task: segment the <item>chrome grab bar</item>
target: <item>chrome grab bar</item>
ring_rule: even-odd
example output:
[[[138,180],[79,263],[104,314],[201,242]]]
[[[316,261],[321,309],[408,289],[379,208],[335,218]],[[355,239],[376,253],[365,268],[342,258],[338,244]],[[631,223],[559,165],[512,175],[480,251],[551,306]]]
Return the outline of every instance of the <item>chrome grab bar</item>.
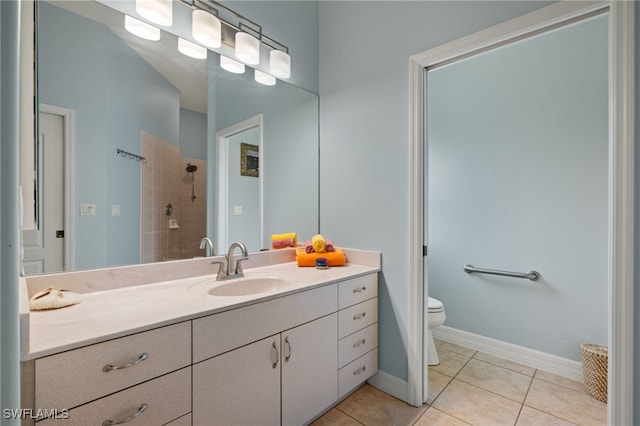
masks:
[[[532,281],[536,281],[540,278],[540,274],[536,271],[532,270],[527,273],[512,272],[508,271],[495,270],[491,269],[477,268],[470,264],[466,264],[463,269],[467,273],[479,273],[511,277],[528,279]]]

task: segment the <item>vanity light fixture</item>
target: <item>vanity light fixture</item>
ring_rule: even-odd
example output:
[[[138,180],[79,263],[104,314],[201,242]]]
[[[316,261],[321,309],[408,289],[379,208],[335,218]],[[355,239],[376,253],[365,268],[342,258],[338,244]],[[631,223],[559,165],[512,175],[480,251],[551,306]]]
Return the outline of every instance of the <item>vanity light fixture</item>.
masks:
[[[216,16],[206,11],[197,9],[192,12],[192,34],[195,40],[210,48],[217,48],[221,47],[222,34],[221,33],[221,22]]]
[[[146,19],[158,25],[168,27],[172,25],[173,9],[172,0],[135,0],[135,6],[136,12]]]
[[[245,65],[242,63],[234,60],[223,55],[220,55],[220,66],[227,71],[238,74],[243,74],[245,71]]]
[[[286,52],[274,49],[270,53],[270,71],[275,77],[282,78],[289,78],[291,74],[291,60],[290,56]]]
[[[257,65],[260,60],[260,45],[259,40],[250,34],[245,32],[238,31],[235,36],[235,56],[241,61],[250,65]]]
[[[269,86],[272,86],[276,84],[276,78],[273,76],[263,72],[255,68],[255,72],[254,76],[255,80],[256,81],[261,84]]]
[[[194,43],[180,37],[178,39],[178,50],[185,55],[197,59],[207,59],[207,49]]]
[[[192,18],[192,33],[195,40],[212,49],[217,49],[225,45],[234,50],[235,56],[241,62],[248,65],[258,65],[260,61],[261,44],[270,49],[270,58],[268,79],[275,77],[286,79],[291,77],[291,58],[289,54],[289,48],[264,34],[260,25],[248,19],[229,8],[214,0],[179,0],[193,9]],[[220,45],[211,45],[204,39],[206,32],[212,26],[220,25]],[[221,55],[221,66],[228,70],[230,57],[224,60]],[[204,24],[205,20],[216,24]],[[238,70],[238,65],[232,68]]]
[[[129,32],[137,36],[147,40],[156,41],[160,40],[161,34],[160,29],[137,19],[132,17],[128,15],[125,15],[125,29]]]

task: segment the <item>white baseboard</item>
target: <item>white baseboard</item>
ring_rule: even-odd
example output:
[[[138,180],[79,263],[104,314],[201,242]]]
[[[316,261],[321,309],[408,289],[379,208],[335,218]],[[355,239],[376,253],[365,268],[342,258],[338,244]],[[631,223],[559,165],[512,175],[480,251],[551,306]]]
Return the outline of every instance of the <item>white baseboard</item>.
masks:
[[[392,375],[380,370],[376,374],[368,379],[367,382],[372,386],[405,402],[408,400],[408,382],[400,379]]]
[[[445,341],[463,346],[508,360],[546,371],[551,373],[577,381],[583,382],[582,367],[580,362],[575,361],[516,345],[445,326],[444,325],[431,330],[434,337]]]

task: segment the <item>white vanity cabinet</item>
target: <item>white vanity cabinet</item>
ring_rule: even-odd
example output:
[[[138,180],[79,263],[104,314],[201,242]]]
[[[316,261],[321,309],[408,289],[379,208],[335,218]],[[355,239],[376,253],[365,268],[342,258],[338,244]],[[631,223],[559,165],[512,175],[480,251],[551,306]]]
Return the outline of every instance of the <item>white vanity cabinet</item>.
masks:
[[[32,362],[32,387],[27,383],[22,384],[34,390],[32,404],[35,413],[57,410],[59,418],[39,421],[38,425],[62,424],[71,425],[101,424],[109,419],[114,423],[137,414],[130,424],[164,424],[183,416],[191,411],[191,322],[187,321],[37,359]],[[68,414],[67,418],[62,414],[63,410]]]
[[[336,374],[337,350],[335,344],[337,333],[337,317],[334,313],[278,334],[225,353],[197,364],[193,365],[193,425],[219,425],[302,425],[332,405],[337,400],[337,378]]]
[[[318,415],[337,400],[337,285],[333,284],[284,297],[198,319],[193,321],[194,374],[193,407],[193,425],[221,424],[301,425]]]
[[[339,309],[338,316],[339,320],[338,335],[339,360],[338,367],[338,397],[341,398],[345,396],[377,372],[378,357],[378,279],[377,274],[369,274],[342,282],[339,291]]]

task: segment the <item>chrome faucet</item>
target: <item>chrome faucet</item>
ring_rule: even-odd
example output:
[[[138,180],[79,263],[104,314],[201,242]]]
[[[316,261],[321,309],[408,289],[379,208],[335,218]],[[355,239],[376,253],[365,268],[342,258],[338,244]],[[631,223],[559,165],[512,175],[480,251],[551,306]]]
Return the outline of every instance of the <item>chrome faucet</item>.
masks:
[[[226,275],[221,279],[227,279],[240,278],[244,276],[240,262],[243,261],[248,260],[248,254],[246,246],[240,242],[233,242],[229,248],[228,254],[225,255],[226,263]],[[240,248],[242,253],[242,257],[239,257],[235,262],[235,269],[232,274],[233,255],[236,248]]]
[[[215,254],[212,241],[207,237],[203,237],[201,240],[200,245],[200,249],[204,249],[208,247],[209,249],[209,256],[215,256]]]

